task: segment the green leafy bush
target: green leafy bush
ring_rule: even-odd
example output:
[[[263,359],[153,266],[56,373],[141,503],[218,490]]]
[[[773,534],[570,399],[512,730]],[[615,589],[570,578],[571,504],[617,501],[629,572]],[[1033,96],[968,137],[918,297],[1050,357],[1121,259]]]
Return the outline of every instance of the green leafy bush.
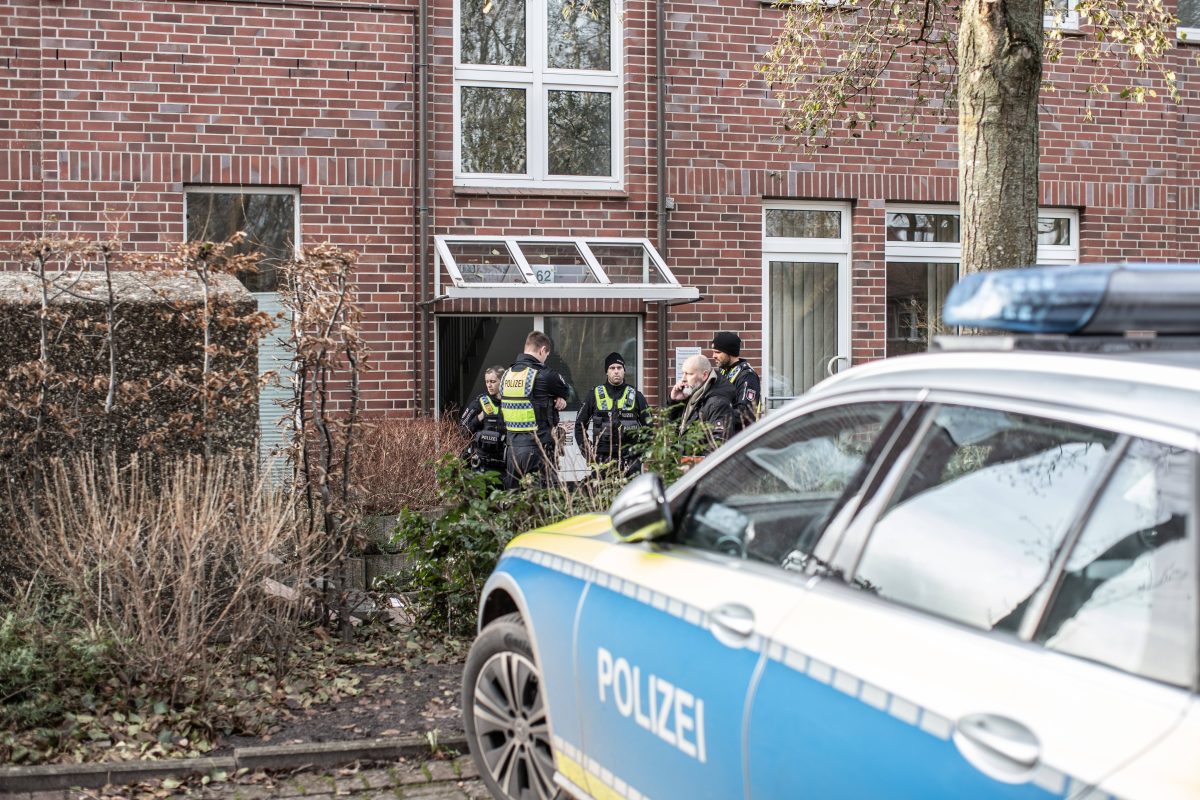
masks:
[[[671,418],[669,409],[655,408],[651,410],[651,423],[637,432],[641,435],[634,446],[634,451],[641,459],[643,471],[657,473],[668,486],[684,474],[686,465],[684,458],[699,458],[714,449],[714,441],[707,423],[692,424],[681,435],[678,420]]]
[[[74,629],[61,625],[63,614],[60,608],[43,607],[35,613],[13,610],[0,617],[0,728],[17,729],[55,725],[62,721],[65,711],[64,688],[78,686],[93,686],[105,677],[105,665],[110,661],[112,643],[92,630]]]
[[[425,627],[444,630],[450,633],[469,633],[473,625],[478,595],[504,547],[512,536],[516,520],[522,516],[523,499],[519,492],[507,492],[500,488],[500,476],[495,472],[476,473],[457,456],[447,454],[438,463],[437,476],[438,496],[447,509],[432,520],[418,511],[406,510],[401,513],[393,545],[408,556],[410,565],[407,583],[416,620]]]
[[[427,629],[468,637],[473,633],[480,593],[507,543],[519,533],[548,525],[579,514],[606,511],[628,479],[614,464],[594,465],[590,478],[575,484],[562,483],[547,487],[540,486],[531,474],[516,490],[504,491],[498,473],[476,473],[452,453],[438,460],[437,496],[443,511],[434,517],[412,510],[401,513],[392,545],[409,558],[409,571],[392,585],[406,592],[416,623]],[[711,438],[704,426],[692,426],[683,436],[664,410],[655,410],[653,420],[635,446],[645,470],[658,472],[669,483],[684,473],[681,456],[697,456],[711,449]]]

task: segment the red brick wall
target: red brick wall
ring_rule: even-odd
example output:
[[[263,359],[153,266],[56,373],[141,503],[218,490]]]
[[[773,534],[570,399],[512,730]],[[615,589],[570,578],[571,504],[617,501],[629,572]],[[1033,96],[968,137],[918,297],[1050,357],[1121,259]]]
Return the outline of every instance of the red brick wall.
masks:
[[[71,234],[114,234],[141,251],[167,247],[184,236],[184,187],[195,184],[290,186],[300,188],[301,243],[331,242],[359,251],[366,330],[378,367],[363,385],[368,410],[404,409],[413,406],[414,244],[415,16],[407,6],[381,1],[369,12],[360,6],[319,3],[320,8],[225,2],[132,2],[125,0],[0,0],[0,74],[4,83],[0,164],[0,240],[38,234],[42,223]]]
[[[365,387],[368,410],[409,412],[415,403],[420,350],[433,376],[433,325],[418,331],[415,211],[415,13],[399,3],[290,5],[271,2],[133,2],[129,0],[0,0],[0,240],[35,234],[45,219],[70,232],[119,232],[139,248],[152,248],[183,235],[183,188],[191,183],[300,186],[302,241],[334,241],[363,252],[361,282],[376,366]],[[671,310],[668,354],[677,346],[705,344],[715,329],[741,330],[745,356],[761,368],[761,207],[765,197],[849,201],[853,208],[853,356],[861,362],[884,353],[884,210],[887,203],[957,201],[955,125],[929,121],[918,128],[920,147],[881,129],[810,155],[779,141],[778,106],[752,71],[756,57],[771,43],[782,12],[755,0],[723,0],[719,4],[668,3],[668,191],[676,204],[669,221],[668,262],[683,283],[700,287],[706,300]],[[1114,87],[1132,78],[1120,70],[1063,62],[1047,70],[1056,91],[1043,94],[1041,203],[1081,210],[1081,259],[1200,259],[1200,69],[1192,61],[1194,47],[1184,45],[1168,56],[1185,95],[1178,107],[1161,97],[1142,105],[1086,92],[1100,73]],[[608,192],[455,189],[452,182],[452,0],[431,0],[430,108],[432,233],[439,234],[656,236],[654,2],[630,0],[624,6],[624,191]],[[441,313],[639,313],[645,317],[644,387],[655,397],[659,373],[654,306],[633,302],[442,301],[433,307]],[[890,75],[881,108],[895,116],[911,101],[901,75]]]
[[[764,198],[843,200],[853,202],[853,358],[861,362],[885,355],[884,208],[894,202],[956,203],[958,198],[957,133],[953,117],[916,126],[921,143],[909,143],[883,128],[810,155],[779,139],[778,107],[752,69],[756,59],[772,41],[783,12],[755,0],[725,0],[718,4],[671,3],[667,6],[668,74],[668,193],[677,204],[670,216],[668,263],[683,283],[700,287],[706,302],[671,310],[669,355],[677,345],[704,345],[716,329],[740,330],[745,341],[743,354],[760,367],[762,315],[761,208]],[[1161,97],[1144,105],[1087,94],[1087,88],[1101,73],[1114,87],[1137,78],[1107,64],[1103,73],[1068,58],[1047,70],[1056,90],[1044,93],[1042,204],[1081,210],[1080,259],[1200,259],[1196,190],[1197,140],[1194,110],[1200,108],[1193,48],[1182,47],[1168,57],[1184,89],[1185,103],[1178,107]],[[626,4],[626,199],[599,201],[582,193],[535,197],[522,193],[455,191],[452,182],[452,66],[450,1],[439,0],[437,29],[446,35],[439,45],[434,96],[440,103],[435,134],[439,157],[436,173],[437,233],[593,234],[655,237],[653,5],[639,1]],[[888,75],[882,117],[898,121],[912,100],[902,75]],[[479,306],[479,311],[504,312],[510,307],[500,302]],[[1067,55],[1080,51],[1081,39],[1067,37]],[[647,356],[654,360],[654,341],[647,331]],[[656,389],[657,365],[653,363],[648,388]]]

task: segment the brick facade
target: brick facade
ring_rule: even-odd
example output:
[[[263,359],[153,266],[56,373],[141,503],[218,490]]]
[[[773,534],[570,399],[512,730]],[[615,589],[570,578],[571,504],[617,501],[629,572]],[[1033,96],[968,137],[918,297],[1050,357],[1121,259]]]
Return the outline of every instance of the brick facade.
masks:
[[[184,188],[190,185],[286,186],[300,189],[300,242],[330,241],[362,252],[360,279],[375,367],[363,387],[368,412],[412,413],[420,404],[420,355],[432,377],[434,323],[420,331],[416,179],[417,15],[415,6],[396,3],[77,0],[0,0],[0,241],[40,234],[43,222],[69,233],[117,233],[137,248],[152,248],[184,236]],[[665,257],[683,284],[700,287],[704,301],[669,311],[667,349],[705,344],[715,329],[742,330],[746,358],[762,365],[762,204],[771,199],[841,200],[852,206],[852,355],[857,362],[884,356],[885,207],[897,202],[957,202],[956,129],[932,122],[920,129],[922,148],[881,129],[810,155],[778,141],[777,107],[753,72],[754,61],[772,40],[782,12],[756,0],[725,0],[712,4],[667,4],[667,193],[673,200]],[[1168,55],[1184,93],[1180,106],[1159,97],[1143,105],[1086,93],[1095,71],[1067,60],[1049,68],[1042,112],[1042,206],[1078,209],[1080,260],[1200,260],[1200,72],[1187,45]],[[453,176],[453,9],[451,0],[430,0],[430,234],[592,235],[658,238],[654,3],[629,0],[623,4],[623,190],[617,191],[455,188]],[[633,301],[563,300],[443,300],[432,305],[433,314],[642,314],[642,382],[652,400],[658,396],[661,370],[655,306]],[[884,90],[898,107],[911,102],[901,79]],[[1115,86],[1128,77],[1106,65],[1106,81]]]

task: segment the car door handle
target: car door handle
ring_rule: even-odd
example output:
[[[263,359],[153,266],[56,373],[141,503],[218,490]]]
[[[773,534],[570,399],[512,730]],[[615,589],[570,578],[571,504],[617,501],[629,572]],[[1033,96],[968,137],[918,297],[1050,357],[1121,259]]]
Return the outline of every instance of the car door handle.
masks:
[[[720,633],[739,639],[749,638],[755,631],[755,619],[752,610],[745,605],[734,603],[728,603],[711,610],[709,616],[713,624],[714,634]]]
[[[954,742],[965,758],[982,771],[1001,780],[1015,780],[1035,766],[1040,759],[1040,743],[1031,730],[1019,722],[998,714],[968,714],[957,721]]]

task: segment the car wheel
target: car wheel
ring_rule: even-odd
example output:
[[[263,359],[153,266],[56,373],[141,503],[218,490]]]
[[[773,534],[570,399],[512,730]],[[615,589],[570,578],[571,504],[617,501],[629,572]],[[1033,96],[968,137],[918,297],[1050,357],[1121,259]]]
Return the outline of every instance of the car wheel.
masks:
[[[499,800],[550,800],[563,797],[553,780],[555,772],[548,721],[539,674],[528,635],[519,615],[514,613],[496,619],[483,630],[471,647],[464,669],[462,704],[466,737],[478,772],[491,793]]]

